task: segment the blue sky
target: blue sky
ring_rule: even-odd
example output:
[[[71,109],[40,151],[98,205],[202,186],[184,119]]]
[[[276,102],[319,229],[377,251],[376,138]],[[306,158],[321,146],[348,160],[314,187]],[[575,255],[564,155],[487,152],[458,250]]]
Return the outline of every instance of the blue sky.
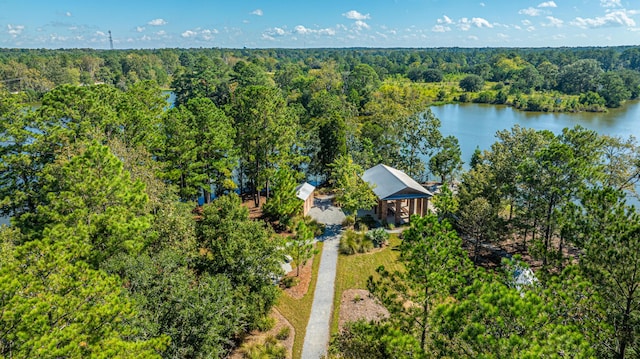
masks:
[[[110,0],[0,0],[0,48],[109,48],[108,31],[111,30],[115,48],[212,47],[236,48],[363,47],[535,47],[640,45],[640,0],[509,0],[378,0],[358,1],[340,0],[309,1],[271,0],[184,1]]]

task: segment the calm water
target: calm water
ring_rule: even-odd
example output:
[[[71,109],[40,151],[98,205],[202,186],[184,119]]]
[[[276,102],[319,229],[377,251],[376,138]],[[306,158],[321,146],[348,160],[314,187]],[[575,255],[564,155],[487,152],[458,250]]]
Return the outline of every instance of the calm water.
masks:
[[[510,107],[480,104],[452,104],[432,107],[431,109],[434,115],[441,120],[441,131],[444,136],[453,135],[458,138],[462,152],[462,158],[465,163],[464,168],[468,169],[470,159],[476,147],[486,151],[497,140],[495,136],[497,131],[511,128],[517,124],[523,127],[539,130],[547,129],[557,134],[567,127],[571,128],[577,125],[593,130],[601,134],[626,138],[630,136],[640,139],[640,101],[634,101],[619,109],[610,110],[606,113],[537,113],[518,111]],[[640,208],[640,202],[637,198],[629,196],[626,203]],[[640,183],[636,187],[636,191],[640,193]]]
[[[535,113],[518,111],[510,107],[479,104],[452,104],[432,107],[431,109],[434,115],[442,121],[441,131],[444,136],[453,135],[458,138],[462,151],[463,161],[467,165],[476,146],[483,150],[488,149],[496,140],[495,135],[497,131],[511,128],[517,124],[523,127],[539,130],[547,129],[557,134],[561,132],[563,128],[579,125],[602,134],[627,138],[632,135],[640,140],[640,101],[634,101],[619,109],[615,109],[605,113]]]

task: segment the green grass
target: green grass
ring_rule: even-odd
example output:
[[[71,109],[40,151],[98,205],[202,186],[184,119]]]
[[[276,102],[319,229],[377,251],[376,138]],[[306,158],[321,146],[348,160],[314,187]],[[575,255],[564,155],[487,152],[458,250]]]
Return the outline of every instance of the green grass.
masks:
[[[391,271],[403,269],[403,266],[397,260],[400,253],[397,247],[399,246],[401,241],[396,234],[392,234],[389,240],[389,245],[383,249],[374,253],[370,253],[351,255],[339,255],[337,267],[332,321],[331,324],[331,333],[336,333],[338,329],[341,296],[344,291],[350,289],[367,289],[367,284],[368,278],[372,275],[376,275],[376,270],[379,266],[383,266]]]
[[[302,348],[308,322],[310,316],[313,299],[316,286],[323,245],[323,242],[318,242],[316,248],[318,251],[314,258],[312,266],[312,275],[308,290],[304,297],[300,299],[295,299],[284,293],[281,294],[279,301],[276,307],[283,316],[291,323],[295,330],[295,335],[293,347],[293,359],[301,358]]]

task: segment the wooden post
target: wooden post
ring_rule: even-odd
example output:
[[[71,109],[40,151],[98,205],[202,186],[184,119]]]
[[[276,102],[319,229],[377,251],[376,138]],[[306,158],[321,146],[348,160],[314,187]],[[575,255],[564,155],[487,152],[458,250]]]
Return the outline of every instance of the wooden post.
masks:
[[[415,209],[416,199],[409,199],[409,216],[413,216],[411,215],[415,214]]]
[[[423,216],[424,199],[423,198],[419,198],[418,201],[418,205],[417,214],[421,216]]]
[[[401,215],[401,200],[395,200],[395,223],[398,224],[400,223]]]
[[[379,215],[381,220],[386,221],[387,215],[387,201],[385,200],[380,200],[380,207],[381,207]]]

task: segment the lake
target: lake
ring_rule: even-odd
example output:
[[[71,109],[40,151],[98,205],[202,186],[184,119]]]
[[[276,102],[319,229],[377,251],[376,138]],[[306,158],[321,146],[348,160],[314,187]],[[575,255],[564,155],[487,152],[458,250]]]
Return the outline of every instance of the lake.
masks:
[[[442,122],[441,131],[444,136],[452,135],[458,138],[461,147],[463,160],[466,169],[476,146],[483,150],[488,149],[496,140],[495,135],[497,131],[511,128],[517,124],[523,127],[539,130],[547,129],[557,134],[561,133],[563,128],[579,125],[602,134],[627,138],[632,135],[640,139],[640,100],[627,103],[624,107],[610,110],[606,113],[543,113],[518,111],[511,107],[481,104],[451,104],[431,107],[432,112]]]
[[[601,134],[626,138],[630,136],[640,139],[640,100],[629,102],[621,108],[612,109],[605,113],[546,113],[518,111],[511,107],[482,104],[451,104],[431,107],[432,112],[441,122],[441,133],[445,136],[452,135],[458,138],[462,153],[465,171],[469,169],[470,159],[476,147],[486,151],[497,140],[495,136],[496,132],[505,129],[510,129],[517,124],[524,128],[532,128],[538,130],[546,129],[558,134],[565,128],[580,125]],[[640,209],[640,202],[636,197],[628,196],[627,203]],[[640,183],[635,190],[640,193]]]

